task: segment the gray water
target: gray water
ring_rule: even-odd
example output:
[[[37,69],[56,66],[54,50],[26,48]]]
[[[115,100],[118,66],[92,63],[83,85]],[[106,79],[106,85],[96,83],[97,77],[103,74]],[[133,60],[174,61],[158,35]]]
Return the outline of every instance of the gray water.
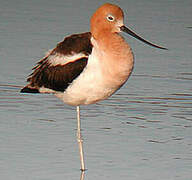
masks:
[[[133,180],[192,180],[192,174],[192,0],[163,0],[159,1],[153,0],[121,0],[115,3],[124,8],[125,16],[125,24],[147,39],[159,45],[167,47],[170,51],[165,51],[152,48],[132,38],[125,35],[126,39],[132,47],[136,59],[134,72],[126,84],[114,95],[109,99],[94,105],[81,107],[82,130],[84,141],[86,168],[85,180],[104,180],[108,179]],[[0,142],[0,179],[5,180],[75,180],[80,179],[80,166],[78,148],[76,140],[76,112],[74,107],[68,106],[52,95],[19,94],[20,87],[26,85],[26,78],[37,61],[41,59],[46,51],[52,48],[67,35],[80,32],[89,31],[89,18],[97,7],[105,1],[94,1],[82,0],[77,2],[73,0],[68,1],[60,0],[35,0],[31,1],[17,0],[1,0],[0,7]]]

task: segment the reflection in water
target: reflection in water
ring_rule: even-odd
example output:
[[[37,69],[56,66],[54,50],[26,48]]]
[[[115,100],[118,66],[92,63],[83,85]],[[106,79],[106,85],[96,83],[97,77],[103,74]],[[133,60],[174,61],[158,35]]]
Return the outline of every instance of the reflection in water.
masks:
[[[84,180],[85,172],[86,171],[81,171],[80,180]]]

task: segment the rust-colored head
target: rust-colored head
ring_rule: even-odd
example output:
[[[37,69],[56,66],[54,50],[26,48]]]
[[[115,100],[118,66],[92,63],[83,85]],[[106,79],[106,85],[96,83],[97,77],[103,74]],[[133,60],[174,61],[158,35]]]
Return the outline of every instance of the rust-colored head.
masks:
[[[98,8],[91,18],[91,32],[94,38],[97,39],[97,38],[101,33],[106,32],[110,33],[119,32],[121,31],[120,28],[123,24],[123,20],[124,16],[123,12],[121,8],[117,6],[112,4],[106,3]]]
[[[145,43],[151,46],[161,49],[166,49],[166,48],[156,45],[146,40],[139,36],[135,33],[126,27],[123,22],[124,20],[124,15],[122,9],[116,5],[110,4],[111,3],[106,3],[98,8],[91,18],[91,33],[92,35],[96,40],[103,37],[104,36],[109,35],[112,33],[117,33],[121,31],[122,31]]]

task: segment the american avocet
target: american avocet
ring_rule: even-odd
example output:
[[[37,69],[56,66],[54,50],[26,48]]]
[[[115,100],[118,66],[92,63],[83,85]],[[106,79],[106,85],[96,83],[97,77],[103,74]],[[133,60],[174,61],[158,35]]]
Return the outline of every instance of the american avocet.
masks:
[[[82,141],[80,127],[80,111],[79,106],[82,105],[92,104],[108,98],[120,88],[127,80],[131,74],[134,64],[134,59],[132,51],[129,45],[119,33],[122,31],[138,39],[151,46],[162,49],[167,49],[151,43],[145,40],[126,27],[123,22],[124,18],[124,14],[120,7],[107,3],[98,8],[91,18],[91,32],[76,34],[67,37],[61,42],[41,60],[38,63],[33,69],[32,73],[27,80],[30,83],[21,90],[22,93],[53,93],[67,104],[77,107],[77,123],[78,121],[77,136],[79,146],[81,165],[81,170],[85,171]]]

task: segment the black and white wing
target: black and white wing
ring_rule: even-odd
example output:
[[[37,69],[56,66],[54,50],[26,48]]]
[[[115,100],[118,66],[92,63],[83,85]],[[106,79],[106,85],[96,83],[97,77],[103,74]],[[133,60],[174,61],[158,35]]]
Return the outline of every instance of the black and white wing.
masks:
[[[58,43],[56,47],[50,53],[37,63],[37,65],[33,69],[33,73],[29,76],[27,80],[30,83],[21,90],[22,93],[48,93],[57,91],[64,92],[67,87],[73,82],[73,80],[77,78],[86,66],[88,61],[88,57],[91,53],[92,49],[92,45],[90,40],[91,38],[91,33],[89,32],[80,34],[76,34],[66,37],[63,42]]]

